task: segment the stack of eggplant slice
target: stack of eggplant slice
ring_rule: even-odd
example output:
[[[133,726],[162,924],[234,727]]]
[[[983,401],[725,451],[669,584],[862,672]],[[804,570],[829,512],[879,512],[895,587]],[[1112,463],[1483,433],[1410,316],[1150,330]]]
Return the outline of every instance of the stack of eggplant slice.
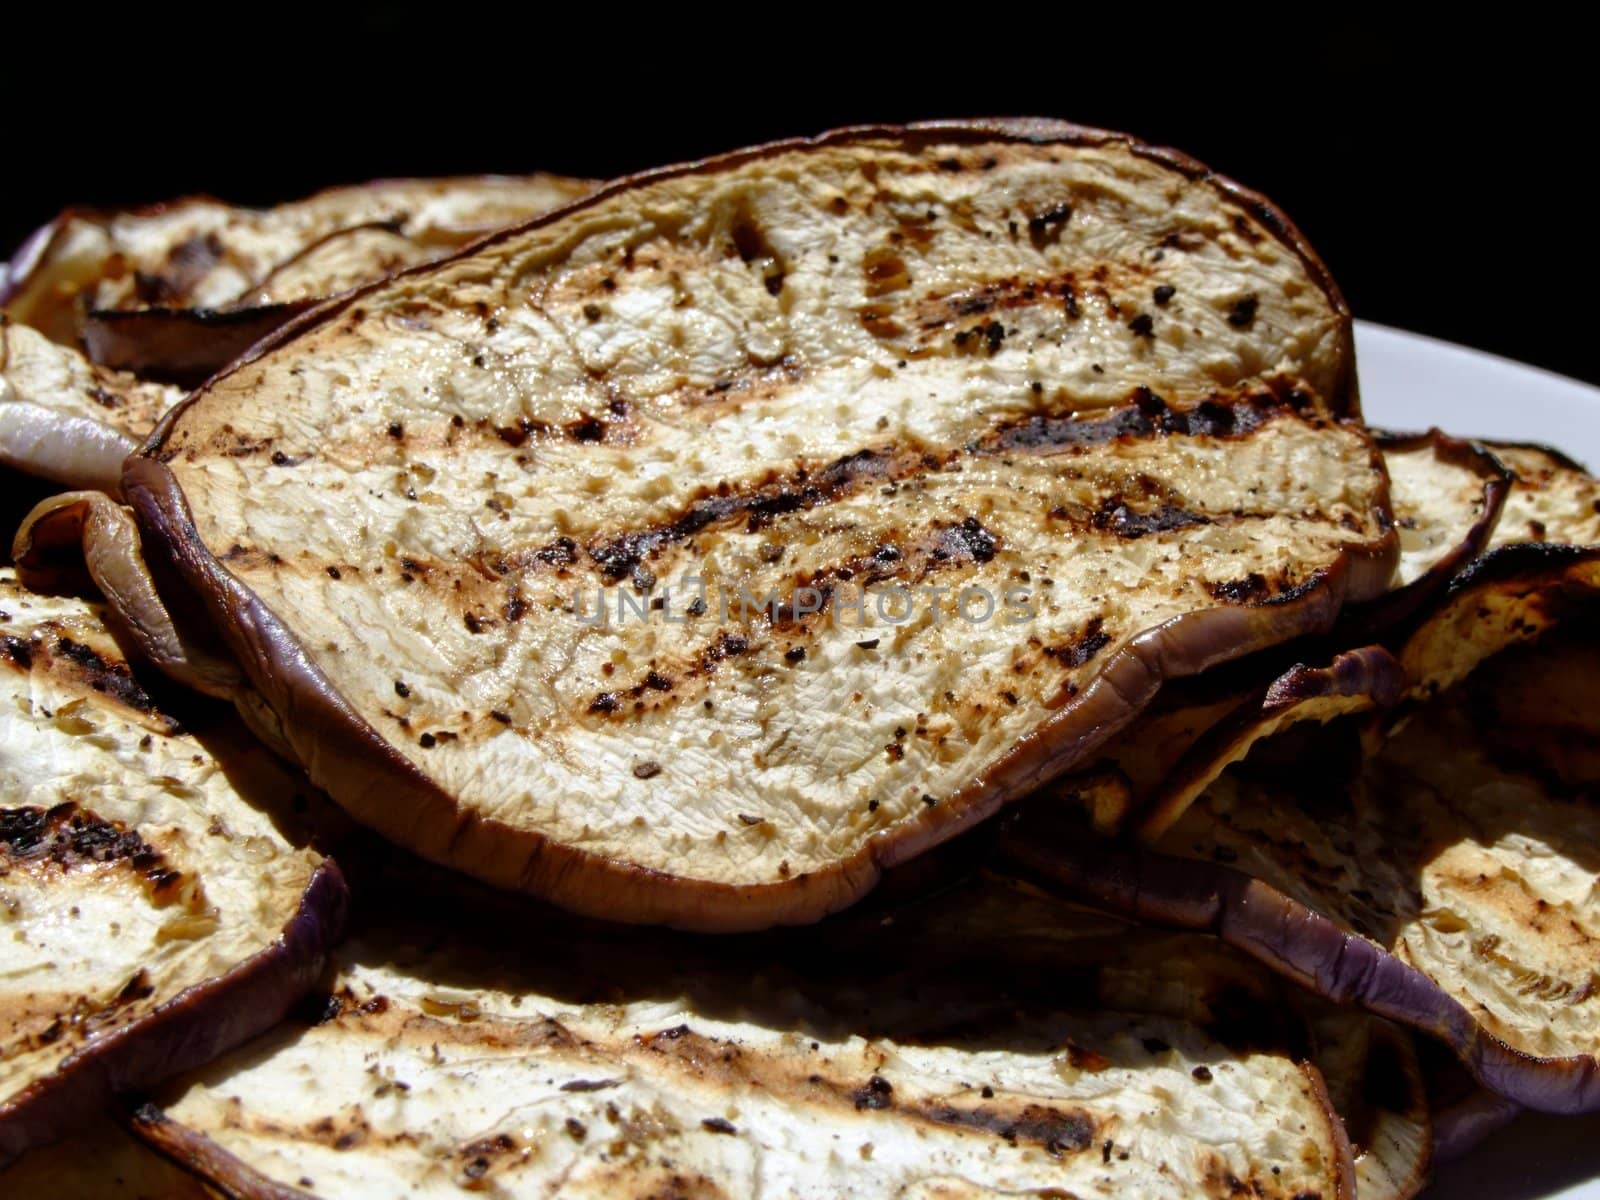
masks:
[[[29,243],[5,274],[0,459],[65,487],[23,521],[0,599],[14,703],[0,757],[0,911],[12,928],[0,1069],[0,1189],[20,1194],[293,1196],[1044,1195],[1404,1200],[1424,1188],[1432,1166],[1523,1107],[1561,1114],[1600,1108],[1597,670],[1589,620],[1600,575],[1600,483],[1553,450],[1370,431],[1361,420],[1349,312],[1321,261],[1269,202],[1178,154],[1055,121],[995,121],[849,130],[643,174],[598,188],[553,178],[382,183],[257,212],[196,200],[128,214],[70,212]]]

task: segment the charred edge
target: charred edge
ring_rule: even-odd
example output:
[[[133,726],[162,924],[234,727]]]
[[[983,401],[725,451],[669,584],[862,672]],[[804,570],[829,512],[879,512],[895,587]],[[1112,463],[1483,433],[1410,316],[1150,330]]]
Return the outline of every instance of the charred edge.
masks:
[[[54,643],[54,653],[77,667],[92,689],[115,700],[128,708],[145,713],[154,713],[158,711],[156,703],[137,681],[125,663],[107,659],[89,646],[66,635],[59,635]]]
[[[1575,566],[1600,560],[1600,549],[1553,543],[1518,543],[1497,547],[1474,561],[1452,581],[1447,596],[1454,597],[1473,587],[1534,578],[1549,573],[1560,573]]]
[[[0,809],[0,857],[15,863],[48,863],[64,870],[126,861],[144,881],[158,903],[172,898],[183,875],[158,851],[146,843],[138,833],[117,822],[104,820],[70,802],[48,809],[33,807]]]

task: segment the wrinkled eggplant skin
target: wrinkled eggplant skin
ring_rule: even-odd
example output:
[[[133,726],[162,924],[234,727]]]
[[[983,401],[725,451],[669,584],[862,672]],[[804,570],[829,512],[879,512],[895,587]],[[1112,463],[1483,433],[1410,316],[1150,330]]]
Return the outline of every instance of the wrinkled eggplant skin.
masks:
[[[1483,1087],[1533,1110],[1566,1114],[1600,1111],[1600,1063],[1588,1057],[1537,1058],[1515,1050],[1480,1029],[1466,1008],[1418,970],[1264,883],[1230,867],[1117,845],[1040,808],[1020,812],[1002,835],[998,851],[1002,864],[1033,882],[1070,899],[1135,919],[1213,934],[1290,979],[1338,1003],[1350,1003],[1436,1037],[1450,1047]]]
[[[275,943],[220,976],[189,988],[142,1021],[92,1043],[0,1107],[0,1167],[28,1150],[61,1138],[82,1120],[83,1113],[102,1110],[119,1094],[147,1088],[175,1074],[202,1065],[277,1024],[320,977],[347,921],[349,894],[344,877],[332,859],[325,859],[312,877],[297,912]]]

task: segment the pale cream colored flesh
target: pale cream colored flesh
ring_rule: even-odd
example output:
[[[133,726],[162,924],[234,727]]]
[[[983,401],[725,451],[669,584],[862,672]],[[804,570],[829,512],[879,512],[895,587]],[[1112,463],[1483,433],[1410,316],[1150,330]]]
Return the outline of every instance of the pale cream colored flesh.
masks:
[[[1600,483],[1587,473],[1538,448],[1494,444],[1493,452],[1517,477],[1491,541],[1494,546],[1526,541],[1589,545],[1600,544]]]
[[[1401,556],[1395,580],[1396,588],[1415,583],[1461,543],[1464,535],[1485,514],[1485,483],[1482,473],[1436,452],[1432,444],[1414,448],[1385,448],[1384,459],[1390,478],[1393,513],[1399,534]]]
[[[285,837],[294,820],[290,803],[303,785],[262,750],[247,742],[188,735],[157,710],[130,676],[96,609],[76,600],[41,597],[21,590],[8,568],[0,578],[0,811],[6,836],[0,855],[0,1102],[9,1101],[76,1053],[140,1020],[193,984],[213,979],[276,941],[297,910],[318,858]]]
[[[159,454],[177,478],[205,544],[299,637],[311,662],[369,724],[467,812],[601,856],[708,883],[769,884],[833,866],[878,835],[915,828],[1031,733],[1134,637],[1180,614],[1227,605],[1230,585],[1259,601],[1308,582],[1350,550],[1383,556],[1383,472],[1361,432],[1280,404],[1248,435],[1140,436],[1044,454],[1023,435],[1125,410],[1143,385],[1186,412],[1205,396],[1240,405],[1268,376],[1333,389],[1345,370],[1343,321],[1288,248],[1210,189],[1116,146],[1074,149],[1001,144],[904,150],[850,145],[649,184],[362,296],[319,327],[210,385],[173,424]],[[808,579],[850,593],[840,576],[951,590],[898,625],[868,604],[861,620],[738,621],[738,590],[788,599]],[[717,502],[722,484],[736,498],[822,487],[823,499],[711,520],[627,562],[615,539],[653,535]],[[708,581],[709,611],[680,624],[695,593],[678,590],[670,614],[615,620],[640,585],[676,585],[686,573]],[[970,625],[956,613],[956,593],[970,585],[995,598],[995,619]],[[406,818],[344,788],[344,799],[403,840]],[[1006,624],[1008,588],[1038,612],[1030,624]],[[594,629],[571,610],[594,613],[598,587],[614,619]],[[505,862],[493,877],[515,884],[522,866]],[[415,847],[449,861],[450,846]]]

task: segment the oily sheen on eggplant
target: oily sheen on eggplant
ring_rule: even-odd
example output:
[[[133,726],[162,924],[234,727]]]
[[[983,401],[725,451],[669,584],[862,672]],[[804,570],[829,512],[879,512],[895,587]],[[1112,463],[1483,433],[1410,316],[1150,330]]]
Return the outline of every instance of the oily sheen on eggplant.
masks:
[[[1185,939],[1139,931],[988,883],[909,909],[832,954],[829,938],[702,941],[536,920],[527,921],[532,952],[510,961],[494,937],[507,907],[452,900],[453,922],[419,919],[419,905],[404,905],[345,946],[317,1023],[283,1027],[228,1058],[166,1086],[132,1123],[137,1135],[236,1197],[278,1196],[286,1187],[321,1196],[453,1196],[464,1188],[506,1196],[991,1196],[1005,1194],[1184,1196],[1354,1197],[1351,1153],[1320,1076],[1275,1041],[1273,980],[1223,949],[1186,957],[1158,953]],[[1050,989],[1006,969],[1009,947],[1028,941],[1030,970],[1051,975]],[[1258,1011],[1266,1016],[1236,1048],[1229,1024]],[[1106,1008],[1122,997],[1146,1004],[1140,1013]],[[1029,917],[1043,914],[1044,938],[1032,939]]]
[[[26,592],[7,569],[0,582],[0,919],[6,930],[5,984],[0,990],[0,1163],[54,1138],[88,1117],[116,1091],[146,1085],[217,1055],[273,1024],[315,980],[341,924],[345,889],[337,869],[294,836],[294,799],[307,787],[229,721],[219,730],[192,735],[159,709],[129,671],[94,605]]]
[[[1332,623],[1343,603],[1381,593],[1397,561],[1381,461],[1357,421],[1348,315],[1332,284],[1288,223],[1260,199],[1177,155],[1048,121],[848,131],[640,176],[449,260],[347,296],[198,390],[127,467],[124,484],[162,575],[193,591],[187,618],[218,629],[313,777],[358,818],[427,857],[590,913],[718,931],[813,919],[862,895],[885,866],[919,853],[1071,766],[1138,713],[1163,683]]]

